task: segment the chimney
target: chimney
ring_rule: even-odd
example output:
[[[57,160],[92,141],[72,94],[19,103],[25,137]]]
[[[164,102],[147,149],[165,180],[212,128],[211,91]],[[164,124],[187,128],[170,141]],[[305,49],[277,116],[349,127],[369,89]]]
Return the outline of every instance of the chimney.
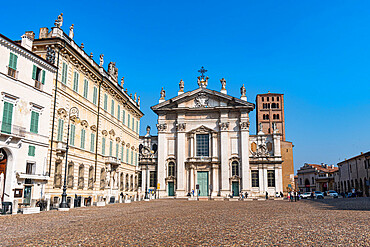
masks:
[[[39,35],[39,39],[43,39],[48,38],[49,32],[49,31],[47,27],[42,27],[44,28],[40,28]]]
[[[34,41],[35,35],[33,31],[28,31],[23,35],[22,36],[21,46],[22,46],[30,51],[32,51],[33,39]]]

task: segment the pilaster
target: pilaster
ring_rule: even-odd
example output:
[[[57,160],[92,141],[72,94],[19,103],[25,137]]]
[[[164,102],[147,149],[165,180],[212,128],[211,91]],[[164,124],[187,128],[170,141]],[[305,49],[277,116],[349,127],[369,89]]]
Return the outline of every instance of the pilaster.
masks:
[[[240,129],[240,146],[241,148],[240,153],[241,163],[240,161],[241,166],[242,182],[242,192],[244,193],[251,190],[251,177],[249,161],[249,149],[250,151],[249,142],[249,126],[250,124],[248,120],[242,120],[239,127]]]
[[[230,189],[229,178],[230,177],[229,172],[229,156],[228,158],[229,150],[229,141],[228,134],[229,122],[220,122],[219,126],[220,128],[220,145],[223,144],[221,150],[221,155],[220,153],[221,159],[221,196],[226,196],[230,193]]]
[[[178,197],[182,197],[186,196],[185,191],[185,185],[186,187],[185,180],[185,175],[186,177],[185,168],[185,132],[186,124],[184,123],[178,123],[176,127],[177,127],[177,156],[176,154],[177,162],[177,183],[176,196]]]
[[[158,132],[158,171],[157,175],[158,179],[158,183],[160,184],[159,194],[161,198],[167,196],[166,190],[165,177],[166,174],[165,169],[167,153],[167,140],[166,136],[167,124],[165,123],[160,123],[162,124],[157,124]]]

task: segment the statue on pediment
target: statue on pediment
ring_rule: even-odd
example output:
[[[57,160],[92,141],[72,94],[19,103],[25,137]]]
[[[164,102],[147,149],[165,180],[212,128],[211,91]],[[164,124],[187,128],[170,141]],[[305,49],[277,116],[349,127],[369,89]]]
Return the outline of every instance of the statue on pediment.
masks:
[[[102,67],[104,63],[104,54],[100,54],[100,62],[99,66]]]
[[[116,67],[116,63],[114,62],[110,62],[108,66],[108,73],[113,79],[117,81],[118,79],[118,68]]]
[[[61,27],[63,24],[63,14],[62,12],[59,16],[58,14],[58,17],[55,21],[54,26],[55,24],[55,27],[61,28]]]

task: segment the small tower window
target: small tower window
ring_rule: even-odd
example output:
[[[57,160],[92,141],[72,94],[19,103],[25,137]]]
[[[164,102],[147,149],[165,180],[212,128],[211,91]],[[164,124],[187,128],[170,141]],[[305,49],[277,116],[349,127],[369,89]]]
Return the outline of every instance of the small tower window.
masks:
[[[274,97],[272,97],[272,101],[274,101]]]
[[[262,102],[264,102],[264,97],[262,97]]]

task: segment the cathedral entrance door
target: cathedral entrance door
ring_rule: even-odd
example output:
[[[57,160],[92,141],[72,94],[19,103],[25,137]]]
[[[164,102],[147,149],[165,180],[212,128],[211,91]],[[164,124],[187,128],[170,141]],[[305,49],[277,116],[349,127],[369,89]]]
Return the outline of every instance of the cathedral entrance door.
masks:
[[[232,182],[232,192],[233,196],[239,196],[239,182]]]
[[[209,179],[208,178],[208,172],[204,171],[198,171],[197,174],[197,182],[199,185],[200,196],[208,196],[208,183]]]
[[[168,196],[174,196],[174,182],[168,182]]]

